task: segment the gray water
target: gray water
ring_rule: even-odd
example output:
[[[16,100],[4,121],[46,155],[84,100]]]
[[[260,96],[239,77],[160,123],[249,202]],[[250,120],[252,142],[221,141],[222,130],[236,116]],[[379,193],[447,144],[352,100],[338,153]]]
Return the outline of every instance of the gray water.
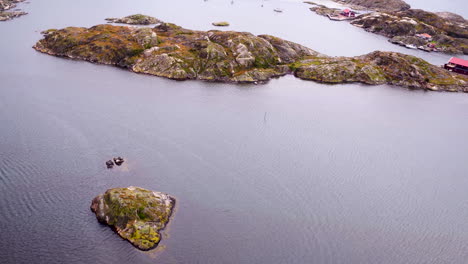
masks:
[[[468,165],[466,158],[468,151],[468,95],[415,91],[391,86],[326,85],[300,80],[287,76],[262,85],[236,85],[190,81],[180,82],[138,74],[111,67],[53,57],[35,52],[31,47],[40,37],[40,30],[70,26],[91,26],[103,22],[103,18],[141,12],[193,29],[212,29],[211,22],[221,20],[231,21],[231,29],[276,35],[305,45],[331,55],[357,55],[380,49],[412,53],[434,63],[441,63],[451,56],[406,50],[388,43],[384,39],[343,23],[334,23],[313,14],[299,1],[259,1],[162,1],[152,0],[130,1],[77,1],[43,0],[20,5],[31,14],[0,25],[0,211],[0,263],[312,263],[375,264],[449,263],[465,264],[468,257]],[[141,252],[119,237],[109,228],[98,223],[89,207],[92,198],[110,188],[131,185],[166,192],[177,197],[177,211],[157,252]],[[116,154],[128,158],[123,166],[108,171],[103,162]],[[277,7],[286,11],[280,15],[271,10]]]

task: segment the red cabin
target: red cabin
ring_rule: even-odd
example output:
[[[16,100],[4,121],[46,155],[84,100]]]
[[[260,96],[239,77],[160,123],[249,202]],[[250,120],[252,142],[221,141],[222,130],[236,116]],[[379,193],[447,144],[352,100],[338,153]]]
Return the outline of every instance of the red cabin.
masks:
[[[355,17],[356,13],[355,15],[355,12],[349,9],[346,9],[344,10],[339,14],[346,17]]]
[[[444,66],[445,69],[458,73],[468,75],[468,61],[466,60],[454,57],[452,57]]]

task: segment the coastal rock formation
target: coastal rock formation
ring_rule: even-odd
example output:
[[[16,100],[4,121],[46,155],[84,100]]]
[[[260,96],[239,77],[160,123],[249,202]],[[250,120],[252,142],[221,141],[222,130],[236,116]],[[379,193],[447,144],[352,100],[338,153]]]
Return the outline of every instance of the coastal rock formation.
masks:
[[[386,11],[397,11],[409,9],[411,7],[407,3],[402,0],[347,0],[333,0],[333,1],[346,5],[353,7],[355,9],[365,10]]]
[[[229,23],[225,21],[220,21],[222,22],[213,22],[212,25],[216,26],[220,26],[225,27],[223,26],[227,26],[231,25]]]
[[[365,55],[353,57],[334,57],[318,58],[301,61],[295,65],[295,75],[300,78],[305,79],[328,83],[335,83],[358,82],[374,85],[383,84],[389,84],[417,89],[454,91],[452,92],[461,91],[468,92],[468,78],[464,76],[460,75],[454,78],[453,74],[439,67],[436,67],[423,60],[413,56],[392,52],[386,52],[376,51]]]
[[[107,20],[109,24],[110,23],[118,23],[136,25],[148,25],[162,23],[160,20],[153,17],[140,14],[134,14],[136,15],[131,15],[126,17],[120,18],[108,18],[104,19]]]
[[[327,17],[332,20],[338,21],[353,20],[355,17],[355,12],[351,11],[353,15],[349,16],[344,16],[343,13],[342,15],[343,11],[342,9],[328,7],[323,5],[318,4],[314,2],[308,1],[303,2],[314,6],[309,9],[319,15]]]
[[[165,228],[166,224],[168,223],[174,207],[175,199],[168,195],[163,193],[151,191],[136,187],[129,187],[127,188],[120,188],[110,189],[94,198],[91,205],[91,209],[96,215],[98,221],[111,227],[123,238],[127,240],[141,250],[149,250],[157,246],[161,238],[159,231]]]
[[[447,15],[440,16],[434,13],[416,9],[411,9],[403,11],[388,13],[378,12],[361,15],[352,21],[351,24],[365,29],[365,30],[391,38],[399,37],[390,41],[395,43],[419,45],[424,45],[431,44],[436,47],[440,51],[449,53],[468,54],[468,24],[464,18],[462,23],[460,18],[455,16],[451,16],[447,19]],[[422,40],[417,38],[418,34],[429,34],[430,38]]]
[[[26,0],[0,0],[0,21],[5,21],[13,19],[13,18],[21,16],[27,14],[26,12],[18,11],[5,11],[16,7],[16,4],[24,1]]]
[[[53,55],[124,67],[134,71],[179,80],[193,79],[226,82],[262,82],[278,76],[293,73],[300,78],[329,83],[359,82],[369,84],[381,84],[386,83],[420,89],[455,91],[468,91],[468,78],[462,75],[451,73],[415,57],[396,53],[376,52],[367,55],[350,58],[332,58],[298,44],[268,35],[255,35],[245,32],[221,31],[197,31],[185,29],[171,23],[162,23],[154,28],[139,28],[124,26],[100,25],[89,28],[70,27],[59,30],[48,30],[42,33],[46,36],[33,47],[38,51]]]

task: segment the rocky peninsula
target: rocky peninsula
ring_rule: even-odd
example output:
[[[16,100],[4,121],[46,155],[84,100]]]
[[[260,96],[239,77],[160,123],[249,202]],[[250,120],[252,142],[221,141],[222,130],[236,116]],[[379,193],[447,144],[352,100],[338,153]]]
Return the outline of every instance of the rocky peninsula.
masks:
[[[411,6],[402,0],[377,0],[379,1],[373,0],[331,0],[344,5],[352,7],[354,9],[362,10],[385,11],[397,11],[409,9]]]
[[[98,221],[111,227],[123,238],[127,240],[141,250],[149,250],[155,248],[161,240],[160,230],[164,229],[169,221],[175,205],[175,199],[168,195],[160,192],[155,192],[136,187],[130,187],[126,188],[116,188],[107,190],[104,194],[99,195],[92,200],[91,209],[96,215]]]
[[[26,12],[20,11],[6,11],[15,8],[17,3],[19,3],[24,1],[26,0],[0,0],[0,21],[7,21],[20,16],[28,14]]]
[[[304,2],[313,5],[310,10],[322,16],[328,17],[333,20],[349,20],[352,25],[362,28],[370,32],[388,37],[390,42],[396,44],[410,48],[419,49],[429,52],[434,51],[455,54],[468,54],[468,21],[459,15],[447,12],[434,13],[418,9],[410,9],[408,6],[397,4],[393,1],[370,1],[366,6],[370,9],[378,11],[350,17],[343,19],[332,19],[334,17],[340,17],[341,9],[336,8],[332,8],[309,1]],[[338,1],[346,4],[361,3],[366,3],[369,1]],[[389,9],[380,8],[376,4],[388,3]]]
[[[409,9],[404,11],[392,12],[377,12],[360,15],[350,23],[350,24],[363,28],[367,31],[388,37],[392,43],[403,45],[412,45],[416,47],[430,47],[434,50],[448,53],[459,54],[468,54],[468,22],[458,15],[449,13],[442,13],[438,14],[418,9]]]
[[[374,52],[366,55],[354,57],[329,57],[299,44],[268,35],[255,35],[245,32],[223,31],[214,30],[206,31],[189,30],[170,23],[162,23],[153,28],[142,28],[125,26],[99,25],[90,28],[70,27],[58,30],[53,29],[43,32],[44,36],[34,47],[38,51],[52,55],[122,67],[138,73],[144,73],[179,80],[199,80],[242,83],[264,82],[274,77],[291,74],[303,79],[326,83],[346,83],[355,82],[374,85],[381,84],[389,84],[418,89],[468,92],[468,76],[452,73],[416,57],[392,52]]]

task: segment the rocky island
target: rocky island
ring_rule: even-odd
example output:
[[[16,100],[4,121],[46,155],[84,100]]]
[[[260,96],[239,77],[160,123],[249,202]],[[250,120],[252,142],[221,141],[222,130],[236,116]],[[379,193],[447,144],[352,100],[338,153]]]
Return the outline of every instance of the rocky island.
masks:
[[[321,16],[326,16],[333,20],[350,20],[352,25],[362,28],[370,32],[388,37],[390,42],[396,44],[409,48],[418,49],[429,52],[434,51],[456,54],[468,54],[468,22],[461,16],[448,12],[434,13],[418,9],[410,9],[409,5],[402,5],[400,1],[335,1],[353,5],[360,3],[356,8],[363,8],[362,3],[366,7],[373,10],[381,10],[377,12],[368,13],[357,16],[351,11],[353,15],[348,17],[343,16],[343,11],[337,8],[333,8],[307,1],[304,3],[315,5],[309,9]],[[385,3],[389,6],[385,9],[383,3]]]
[[[416,57],[392,52],[374,52],[366,55],[354,57],[329,57],[299,44],[268,35],[255,35],[245,32],[223,31],[214,30],[208,31],[198,31],[186,29],[170,23],[162,23],[153,28],[141,28],[125,26],[99,25],[90,28],[70,27],[58,30],[53,29],[43,32],[44,36],[34,47],[38,51],[52,55],[123,67],[135,72],[149,74],[179,80],[201,80],[227,82],[263,82],[275,77],[291,74],[303,79],[326,83],[344,83],[357,82],[367,84],[390,84],[418,89],[468,92],[468,76],[452,73]]]
[[[407,3],[402,0],[347,0],[332,0],[332,1],[345,5],[349,6],[355,9],[362,10],[387,11],[397,11],[409,9],[411,7]]]
[[[443,13],[439,14],[417,9],[409,9],[402,11],[394,12],[390,13],[386,12],[376,12],[362,15],[353,20],[350,24],[363,28],[367,31],[388,37],[392,43],[413,47],[422,47],[421,49],[428,51],[438,51],[457,54],[468,54],[468,22],[458,15],[449,13]]]
[[[94,198],[91,205],[91,209],[96,215],[98,221],[111,227],[123,238],[127,240],[141,250],[150,250],[157,246],[161,239],[160,230],[164,229],[168,222],[172,214],[175,203],[175,199],[168,195],[160,192],[155,192],[136,187],[129,187],[127,188],[120,188],[110,189]]]
[[[105,20],[109,23],[119,23],[123,24],[140,25],[146,25],[157,24],[163,22],[158,19],[150,16],[139,14],[134,14],[136,15],[132,15],[121,18],[106,18]]]
[[[17,3],[25,1],[26,0],[0,0],[0,21],[7,21],[20,16],[25,15],[28,13],[21,11],[6,11],[15,8]]]

